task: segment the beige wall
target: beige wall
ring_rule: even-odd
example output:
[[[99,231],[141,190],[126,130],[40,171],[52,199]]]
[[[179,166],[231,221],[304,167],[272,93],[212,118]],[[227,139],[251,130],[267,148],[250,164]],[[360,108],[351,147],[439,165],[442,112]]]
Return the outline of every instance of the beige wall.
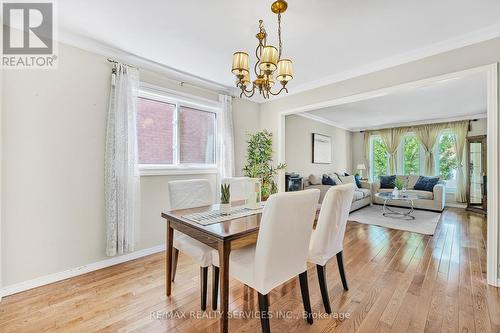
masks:
[[[313,120],[297,115],[291,115],[286,117],[285,123],[286,153],[285,157],[287,165],[287,172],[297,172],[304,177],[308,177],[311,174],[319,174],[335,172],[351,172],[351,165],[350,132],[336,127]],[[332,137],[332,163],[328,164],[316,164],[312,163],[312,133],[318,133]]]
[[[247,145],[246,142],[248,135],[256,132],[260,130],[260,108],[259,104],[251,102],[247,99],[233,98],[233,121],[234,125],[235,157],[235,170],[236,176],[242,176],[243,174],[242,169],[245,164],[246,158],[246,149]]]
[[[500,62],[500,37],[488,41],[461,48],[376,72],[332,84],[279,99],[270,101],[261,106],[261,126],[279,135],[280,120],[279,113],[314,104],[328,101],[338,98],[389,87],[400,84],[419,80],[471,68]],[[278,150],[279,145],[277,142],[274,149]],[[293,85],[288,88],[293,91]],[[498,155],[493,157],[498,159]]]
[[[2,285],[6,286],[106,259],[105,252],[104,193],[103,180],[105,127],[110,81],[111,66],[104,57],[69,46],[59,44],[59,67],[55,70],[11,70],[4,73],[2,128],[4,157],[2,167],[3,184],[1,249]],[[209,178],[215,191],[216,175],[183,175],[179,176],[141,176],[142,204],[141,222],[137,229],[136,250],[144,249],[164,243],[164,223],[160,217],[161,210],[168,209],[167,196],[167,182],[172,179],[191,178]],[[241,166],[245,131],[253,131],[259,126],[258,105],[248,101],[235,101],[233,110],[235,123],[239,124],[236,133],[237,166]],[[217,94],[182,86],[160,75],[141,70],[141,77],[143,81],[210,99],[217,100]]]

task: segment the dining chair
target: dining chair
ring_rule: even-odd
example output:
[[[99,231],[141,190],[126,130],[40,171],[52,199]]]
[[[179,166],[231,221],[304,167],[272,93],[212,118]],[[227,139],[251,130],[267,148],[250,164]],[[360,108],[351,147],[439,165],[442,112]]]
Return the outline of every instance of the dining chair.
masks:
[[[207,290],[208,268],[212,263],[212,248],[174,229],[173,249],[174,248],[172,264],[172,281],[174,281],[176,273],[179,251],[189,255],[193,260],[199,264],[200,268],[201,300],[201,309],[205,311],[207,300]],[[168,184],[169,191],[170,209],[175,210],[207,206],[213,204],[213,196],[209,180],[199,179],[171,181]]]
[[[343,242],[346,225],[354,193],[354,184],[346,184],[342,185],[333,186],[327,192],[323,200],[315,230],[312,233],[309,251],[309,262],[316,264],[317,271],[320,289],[325,309],[328,314],[332,313],[329,298],[326,277],[326,263],[334,256],[336,256],[343,288],[347,291],[348,287],[343,261]]]
[[[229,274],[246,285],[258,291],[259,312],[265,314],[269,312],[269,294],[272,289],[299,275],[302,298],[307,322],[313,324],[307,278],[307,266],[308,248],[320,193],[317,189],[302,191],[278,193],[270,196],[265,204],[262,215],[256,244],[231,251],[229,261]],[[264,315],[260,317],[262,332],[270,332],[269,316]],[[214,266],[219,267],[219,256],[217,251],[212,251]]]
[[[230,197],[231,201],[240,201],[248,199],[248,196],[252,182],[251,183],[251,178],[247,177],[231,177],[227,178],[220,179],[222,184],[230,184]]]

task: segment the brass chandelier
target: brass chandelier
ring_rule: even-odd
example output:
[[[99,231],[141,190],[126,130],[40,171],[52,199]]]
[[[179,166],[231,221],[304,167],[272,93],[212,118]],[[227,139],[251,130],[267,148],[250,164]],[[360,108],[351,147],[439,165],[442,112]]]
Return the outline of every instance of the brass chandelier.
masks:
[[[288,93],[286,85],[293,77],[293,72],[292,61],[289,59],[282,59],[281,22],[281,14],[285,12],[288,6],[286,1],[282,0],[277,0],[272,4],[271,9],[278,17],[278,48],[266,43],[267,33],[263,25],[263,21],[259,19],[259,32],[255,35],[258,40],[258,45],[255,51],[257,61],[254,67],[256,78],[251,83],[249,65],[249,56],[247,52],[238,51],[233,54],[232,73],[237,77],[236,86],[241,89],[240,97],[244,96],[251,98],[257,90],[266,100],[272,95],[277,95],[284,91]],[[282,84],[280,91],[272,92],[272,88],[275,82],[274,76],[276,73],[276,80]]]

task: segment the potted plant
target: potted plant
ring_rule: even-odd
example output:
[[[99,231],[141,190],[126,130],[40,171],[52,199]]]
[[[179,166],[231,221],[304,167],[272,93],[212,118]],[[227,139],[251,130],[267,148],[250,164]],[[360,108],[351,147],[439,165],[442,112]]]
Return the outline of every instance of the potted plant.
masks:
[[[262,200],[266,200],[270,195],[277,192],[277,186],[275,178],[280,170],[284,170],[287,164],[281,163],[275,166],[273,165],[272,152],[272,133],[266,130],[263,130],[250,135],[249,136],[247,142],[247,162],[243,169],[245,176],[252,178],[257,178],[261,179],[261,194]]]
[[[394,183],[395,185],[395,187],[393,191],[393,195],[396,197],[398,197],[400,193],[403,189],[404,185],[403,181],[399,180],[401,179],[396,179]]]
[[[221,191],[220,208],[221,214],[225,215],[229,215],[231,212],[230,191],[230,184],[221,184]]]

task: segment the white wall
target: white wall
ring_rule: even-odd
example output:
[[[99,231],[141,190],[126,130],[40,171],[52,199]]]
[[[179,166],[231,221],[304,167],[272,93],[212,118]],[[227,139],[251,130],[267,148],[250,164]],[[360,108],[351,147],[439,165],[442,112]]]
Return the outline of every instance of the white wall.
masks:
[[[105,126],[109,91],[111,66],[105,57],[60,43],[59,48],[59,67],[55,70],[11,70],[4,73],[2,128],[4,157],[2,167],[3,185],[1,250],[3,287],[106,259],[105,253],[104,192],[103,182]],[[137,251],[164,243],[164,222],[160,216],[162,210],[168,209],[166,184],[170,179],[193,178],[209,178],[215,189],[216,175],[185,175],[181,176],[141,176],[142,202],[141,222],[137,232]],[[242,165],[241,155],[244,132],[253,131],[259,126],[258,107],[248,101],[235,101],[233,110],[235,123],[238,123],[237,140],[237,165]],[[158,74],[141,70],[141,79],[146,82],[207,98],[217,100],[217,94],[179,85]]]
[[[286,116],[285,123],[286,152],[285,157],[288,172],[297,172],[305,178],[312,174],[319,174],[335,172],[351,172],[351,132],[323,123],[297,115]],[[316,164],[312,163],[312,133],[318,133],[332,137],[332,163],[328,164]]]

